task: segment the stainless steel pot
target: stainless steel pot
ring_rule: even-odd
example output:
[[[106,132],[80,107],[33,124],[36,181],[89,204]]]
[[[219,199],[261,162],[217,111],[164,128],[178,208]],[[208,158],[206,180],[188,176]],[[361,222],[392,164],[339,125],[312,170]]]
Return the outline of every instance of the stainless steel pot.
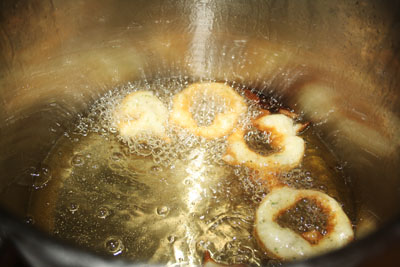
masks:
[[[93,101],[110,88],[136,80],[176,76],[233,81],[258,89],[266,94],[274,94],[311,120],[325,141],[345,164],[355,202],[358,240],[343,249],[297,264],[302,265],[354,265],[385,246],[400,235],[400,163],[399,158],[400,130],[400,54],[399,1],[207,1],[107,1],[79,0],[75,1],[3,0],[0,4],[0,137],[0,173],[1,227],[4,236],[11,239],[34,266],[112,266],[129,263],[116,262],[64,244],[23,223],[32,183],[23,178],[31,166],[37,166],[58,138],[80,112],[84,111]]]

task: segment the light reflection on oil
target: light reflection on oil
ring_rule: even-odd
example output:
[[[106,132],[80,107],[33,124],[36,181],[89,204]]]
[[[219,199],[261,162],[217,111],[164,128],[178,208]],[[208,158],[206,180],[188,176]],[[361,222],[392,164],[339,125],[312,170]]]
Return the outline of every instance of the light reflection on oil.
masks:
[[[188,178],[192,180],[191,187],[188,189],[187,202],[188,211],[193,212],[196,210],[194,204],[202,198],[201,195],[204,189],[200,183],[200,182],[204,182],[205,179],[204,174],[206,169],[205,162],[205,149],[196,149],[190,154],[189,158],[193,159],[189,163],[187,169],[186,167],[186,171],[189,175]]]

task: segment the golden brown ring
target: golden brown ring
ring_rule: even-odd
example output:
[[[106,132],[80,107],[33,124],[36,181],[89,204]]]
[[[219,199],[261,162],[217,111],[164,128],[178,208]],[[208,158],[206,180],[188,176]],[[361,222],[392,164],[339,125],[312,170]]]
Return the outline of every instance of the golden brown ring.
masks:
[[[245,132],[243,129],[237,129],[233,134],[228,137],[228,147],[223,159],[226,163],[233,165],[243,165],[247,167],[265,172],[275,172],[283,170],[288,170],[297,166],[301,161],[303,157],[305,149],[305,145],[303,139],[295,135],[304,127],[302,124],[295,124],[292,119],[282,114],[264,114],[253,121],[253,125],[259,130],[271,133],[271,140],[270,145],[280,151],[264,156],[255,152],[248,147],[244,138]]]
[[[168,111],[164,104],[150,91],[136,91],[126,96],[118,107],[114,113],[114,120],[121,136],[126,139],[133,139],[140,135],[149,135],[156,136],[166,141],[170,140],[166,134],[165,125],[168,120]]]
[[[323,253],[340,247],[346,244],[352,240],[354,236],[351,223],[339,204],[334,199],[323,193],[313,190],[302,190],[292,189],[288,187],[279,187],[273,189],[263,200],[256,212],[255,230],[257,238],[267,252],[280,259],[287,260],[294,260],[309,257],[313,255]],[[279,214],[292,207],[302,198],[312,199],[322,208],[324,213],[327,215],[326,234],[323,235],[315,231],[306,232],[301,235],[290,229],[279,225],[276,220]]]
[[[243,98],[228,85],[221,83],[196,83],[189,86],[179,93],[174,96],[173,101],[173,108],[170,117],[170,122],[188,130],[195,135],[205,137],[203,138],[210,139],[219,138],[227,135],[234,129],[240,117],[246,110],[247,106]],[[215,96],[223,99],[227,103],[226,108],[223,112],[216,114],[216,115],[211,125],[207,126],[199,126],[194,119],[192,113],[190,112],[190,108],[193,103],[193,100],[197,93],[201,93],[206,95]]]

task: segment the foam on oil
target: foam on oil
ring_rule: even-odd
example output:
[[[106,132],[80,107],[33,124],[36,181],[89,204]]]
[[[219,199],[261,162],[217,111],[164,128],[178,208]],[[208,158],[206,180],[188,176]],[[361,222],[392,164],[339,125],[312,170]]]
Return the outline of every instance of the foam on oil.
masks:
[[[52,175],[32,195],[30,215],[37,225],[57,236],[98,252],[126,258],[138,262],[201,265],[205,249],[209,251],[215,260],[228,264],[241,263],[256,265],[272,263],[258,245],[253,235],[254,214],[259,203],[268,191],[248,178],[258,175],[250,169],[226,165],[221,159],[226,149],[226,138],[207,140],[172,125],[166,125],[171,142],[167,143],[155,137],[145,135],[130,139],[119,136],[112,114],[117,106],[127,94],[139,90],[150,90],[172,111],[172,96],[188,86],[189,81],[184,79],[168,79],[149,82],[141,81],[108,92],[96,101],[87,114],[80,116],[75,128],[61,138],[43,163]],[[302,165],[279,177],[288,185],[298,188],[318,188],[344,203],[346,211],[351,211],[348,193],[344,188],[342,174],[335,158],[309,129],[302,137],[307,141],[306,153]],[[197,95],[192,100],[191,111],[199,125],[210,125],[216,114],[230,108],[220,99],[211,99],[207,96]],[[259,107],[253,100],[245,99],[249,106],[248,111],[241,119],[241,124],[246,126],[259,112]],[[248,135],[260,139],[259,133],[248,127]],[[243,87],[235,86],[236,90],[245,98]]]

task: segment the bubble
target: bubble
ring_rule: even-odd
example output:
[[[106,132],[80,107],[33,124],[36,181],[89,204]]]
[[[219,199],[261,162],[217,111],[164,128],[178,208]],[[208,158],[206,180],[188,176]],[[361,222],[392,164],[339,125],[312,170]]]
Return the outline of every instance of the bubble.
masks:
[[[97,217],[101,219],[104,219],[110,216],[111,215],[111,211],[106,207],[100,207],[97,212]]]
[[[168,215],[168,214],[170,210],[170,208],[166,206],[160,206],[162,207],[158,207],[156,210],[157,214],[160,216],[164,216]]]
[[[138,139],[134,141],[133,146],[134,152],[139,155],[144,156],[148,156],[152,154],[152,149],[151,144],[148,143],[146,139],[139,139],[138,137]]]
[[[118,131],[116,127],[109,127],[109,131],[112,133],[117,133]]]
[[[42,166],[38,168],[33,169],[30,174],[33,179],[33,187],[36,189],[40,189],[44,187],[50,181],[52,177],[50,169],[48,166],[42,164]]]
[[[35,222],[35,220],[33,216],[29,216],[25,217],[25,223],[28,224],[34,224]]]
[[[124,251],[125,247],[123,243],[119,238],[113,237],[109,237],[105,242],[105,247],[107,251],[115,256],[119,255]]]
[[[294,188],[299,188],[308,189],[316,187],[317,185],[316,181],[315,181],[310,172],[310,171],[302,169],[303,168],[296,168],[292,170],[287,172],[282,173],[279,177],[281,181]]]
[[[319,189],[324,192],[327,192],[328,190],[327,186],[325,185],[319,185]]]
[[[159,164],[163,163],[162,162],[162,158],[158,156],[154,156],[153,159],[154,163]]]
[[[70,203],[67,208],[68,208],[69,211],[73,214],[75,214],[77,212],[79,208],[79,204],[74,203]]]
[[[209,250],[210,251],[215,251],[214,243],[209,241],[206,241],[202,239],[201,239],[197,241],[195,245],[196,246],[196,250],[199,254],[203,255],[205,251]]]
[[[173,243],[175,242],[176,238],[176,237],[172,235],[167,237],[168,242],[172,244]]]
[[[125,156],[121,153],[119,152],[115,152],[111,155],[111,159],[114,161],[119,161],[123,159],[124,157]]]
[[[251,200],[255,203],[257,204],[261,202],[264,198],[267,195],[263,192],[256,192],[255,194],[251,196]]]
[[[157,165],[153,166],[151,168],[152,173],[153,172],[158,172],[162,171],[162,167]]]
[[[190,185],[194,182],[190,179],[185,179],[184,182],[185,185]]]
[[[74,156],[71,161],[72,165],[76,166],[80,166],[84,165],[85,161],[84,160],[84,156],[79,154],[78,154]]]

